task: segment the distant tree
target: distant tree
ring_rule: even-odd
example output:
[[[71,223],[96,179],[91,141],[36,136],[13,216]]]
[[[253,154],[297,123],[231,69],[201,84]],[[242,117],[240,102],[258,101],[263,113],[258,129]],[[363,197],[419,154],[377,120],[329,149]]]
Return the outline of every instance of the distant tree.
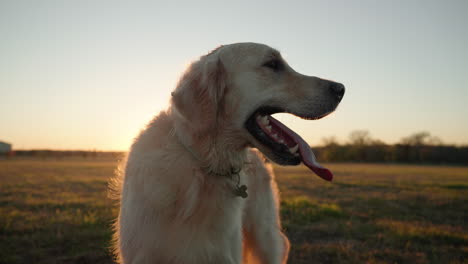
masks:
[[[378,139],[372,139],[365,148],[366,150],[365,158],[366,156],[366,161],[374,162],[378,162],[391,161],[390,148],[387,144],[382,141]]]
[[[428,132],[419,132],[403,138],[400,141],[402,145],[417,146],[425,145],[423,144],[430,135]]]
[[[346,158],[347,159],[353,161],[367,161],[368,159],[367,151],[366,147],[370,145],[372,141],[372,139],[369,132],[365,130],[355,130],[350,133],[349,138],[349,144],[347,145]]]
[[[402,138],[400,142],[402,145],[419,146],[430,145],[434,146],[443,144],[440,138],[439,138],[435,136],[431,136],[429,132],[424,131],[422,132],[415,133],[407,137]]]
[[[435,146],[439,146],[443,145],[443,142],[439,137],[435,136],[430,136],[427,140],[427,144],[430,145]]]
[[[361,146],[370,144],[372,141],[369,131],[365,130],[354,130],[356,131],[352,131],[349,136],[349,140],[351,145],[357,145]]]
[[[335,136],[329,136],[331,137],[326,137],[322,138],[323,146],[327,147],[330,146],[339,145],[337,140]]]
[[[339,144],[335,136],[332,136],[328,137],[322,138],[323,146],[319,152],[319,156],[320,160],[325,161],[344,161],[345,159],[345,154],[344,147]]]
[[[437,137],[431,136],[429,132],[423,131],[421,132],[415,133],[407,137],[402,138],[400,142],[401,148],[403,150],[402,154],[406,157],[398,159],[406,160],[410,162],[432,162],[436,159],[441,160],[440,157],[442,152],[442,148],[438,148],[435,146],[442,146],[442,141]]]

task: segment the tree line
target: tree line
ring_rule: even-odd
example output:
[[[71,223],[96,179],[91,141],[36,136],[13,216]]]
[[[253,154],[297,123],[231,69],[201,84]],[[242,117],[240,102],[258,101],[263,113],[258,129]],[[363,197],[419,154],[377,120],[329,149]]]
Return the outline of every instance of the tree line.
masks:
[[[380,162],[403,163],[434,164],[451,164],[468,165],[468,146],[458,146],[445,144],[437,137],[432,136],[427,132],[419,132],[403,138],[397,143],[392,145],[387,144],[380,140],[372,138],[367,130],[358,130],[350,133],[348,141],[340,144],[335,137],[324,138],[322,147],[313,147],[315,153],[319,161],[324,162]],[[124,152],[88,151],[82,151],[78,150],[72,151],[42,150],[16,150],[7,155],[11,157],[28,157],[51,158],[60,159],[70,157],[76,157],[92,159],[101,158],[113,159],[118,160],[124,156]]]
[[[338,143],[335,137],[323,138],[323,147],[314,148],[314,151],[320,161],[325,162],[379,162],[433,164],[453,164],[468,165],[468,146],[458,146],[445,144],[437,137],[432,136],[427,132],[419,132],[403,138],[398,143],[391,145],[387,144],[380,140],[372,138],[367,130],[358,130],[351,133],[347,142],[343,144]]]
[[[101,158],[118,160],[125,156],[123,152],[112,151],[82,150],[60,150],[43,149],[39,150],[16,150],[9,153],[8,157],[16,157],[20,158],[22,157],[45,158],[52,158],[56,159],[71,158],[78,158],[97,159]]]

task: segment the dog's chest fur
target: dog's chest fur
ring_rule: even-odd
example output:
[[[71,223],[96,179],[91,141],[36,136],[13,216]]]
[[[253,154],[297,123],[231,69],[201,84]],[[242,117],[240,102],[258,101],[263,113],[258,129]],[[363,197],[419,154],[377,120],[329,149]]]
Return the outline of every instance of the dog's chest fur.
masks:
[[[203,182],[193,183],[187,189],[182,190],[184,194],[175,203],[171,214],[176,217],[168,216],[172,223],[166,223],[170,226],[163,232],[162,236],[168,238],[167,242],[168,250],[175,248],[189,248],[191,249],[177,254],[180,258],[182,263],[190,262],[196,259],[200,260],[204,259],[204,263],[228,263],[225,258],[237,259],[241,256],[242,226],[242,216],[245,202],[243,198],[234,195],[232,182],[228,179],[207,179]],[[226,254],[227,249],[231,250],[230,254]]]

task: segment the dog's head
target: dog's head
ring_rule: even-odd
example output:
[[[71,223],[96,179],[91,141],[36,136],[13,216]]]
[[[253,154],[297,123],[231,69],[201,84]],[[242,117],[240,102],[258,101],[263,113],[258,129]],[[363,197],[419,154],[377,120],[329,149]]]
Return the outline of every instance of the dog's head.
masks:
[[[302,162],[324,179],[331,180],[331,173],[316,162],[313,154],[308,145],[301,137],[271,116],[271,114],[285,112],[307,119],[319,119],[334,111],[343,97],[345,89],[343,85],[338,83],[300,74],[293,70],[281,56],[279,52],[265,45],[252,43],[239,43],[220,47],[191,65],[181,79],[177,88],[173,94],[173,103],[184,119],[195,140],[205,137],[221,138],[231,141],[226,144],[229,148],[243,147],[249,145],[257,148],[274,162],[284,165],[296,165]]]

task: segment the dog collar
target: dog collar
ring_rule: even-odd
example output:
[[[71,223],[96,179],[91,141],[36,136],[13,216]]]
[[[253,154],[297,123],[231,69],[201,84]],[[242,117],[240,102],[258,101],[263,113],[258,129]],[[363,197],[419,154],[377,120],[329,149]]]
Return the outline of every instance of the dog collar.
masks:
[[[206,173],[220,177],[226,177],[236,182],[235,183],[234,195],[244,198],[247,198],[248,194],[247,193],[247,186],[243,184],[244,185],[240,185],[240,175],[239,175],[242,169],[241,167],[237,169],[233,167],[231,167],[230,172],[226,173],[220,173],[212,171],[212,170],[205,167],[200,166],[200,169]],[[190,153],[193,158],[197,160],[201,165],[202,161],[198,154],[191,148],[183,143],[178,137],[176,132],[174,130],[175,137],[176,137],[178,142],[182,145],[185,150]]]

